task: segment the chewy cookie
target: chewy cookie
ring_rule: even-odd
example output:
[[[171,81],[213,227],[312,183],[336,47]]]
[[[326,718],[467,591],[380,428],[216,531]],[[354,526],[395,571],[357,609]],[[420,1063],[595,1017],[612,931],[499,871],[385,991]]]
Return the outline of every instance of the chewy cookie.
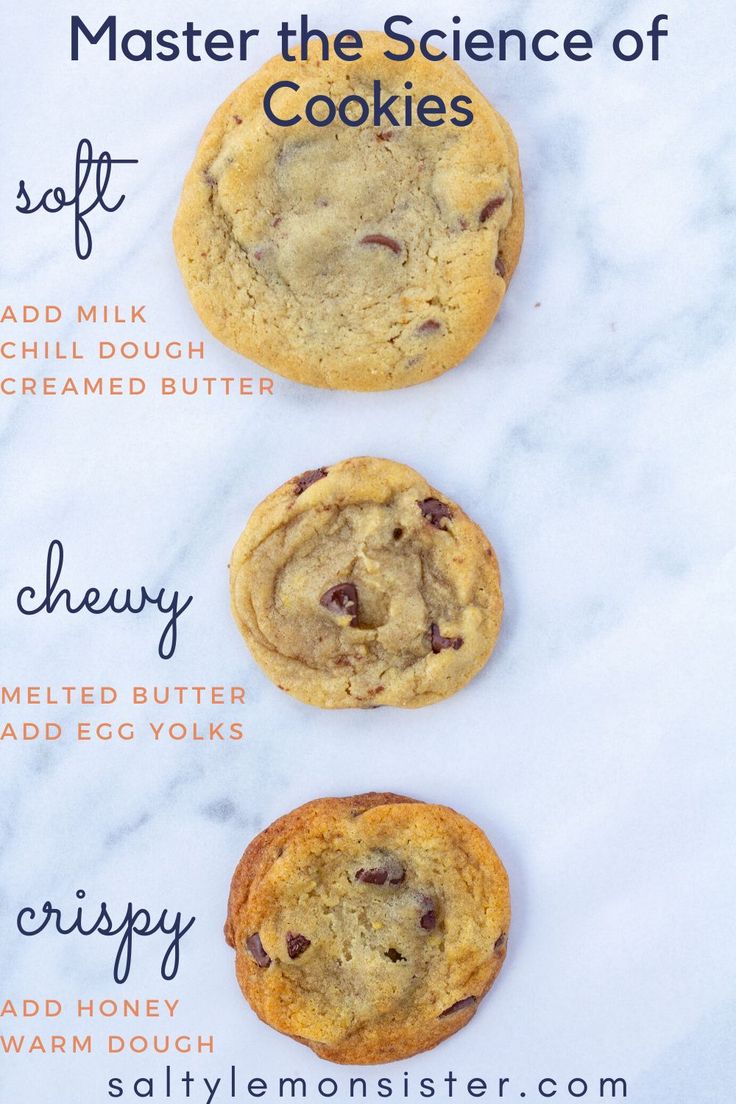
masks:
[[[291,62],[275,58],[233,92],[210,121],[184,185],[174,229],[175,250],[186,286],[203,323],[226,345],[286,377],[317,386],[371,391],[402,387],[435,377],[464,359],[492,324],[518,260],[523,234],[523,197],[517,150],[511,130],[456,63],[416,58],[399,64],[382,56],[391,43],[379,32],[368,32],[361,60]],[[312,95],[328,93],[334,102],[355,94],[373,104],[374,82],[380,80],[384,96],[406,97],[405,82],[412,82],[414,100],[433,93],[448,103],[458,94],[471,97],[474,120],[465,127],[414,125],[350,127],[339,121],[318,128],[304,118],[304,104]],[[298,83],[301,92],[280,92],[283,114],[302,113],[302,121],[286,128],[268,121],[263,109],[264,92],[280,79]]]
[[[256,508],[234,549],[230,567],[232,612],[257,662],[277,685],[306,703],[328,708],[387,705],[414,707],[428,704],[455,693],[483,666],[492,651],[500,626],[503,606],[496,555],[480,528],[455,504],[410,468],[389,460],[361,457],[303,473],[280,487]]]
[[[436,1045],[468,1023],[499,971],[505,957],[510,908],[507,874],[483,831],[454,810],[391,794],[369,793],[350,798],[313,800],[276,821],[249,844],[233,876],[224,935],[235,951],[237,977],[244,995],[261,1020],[310,1047],[320,1056],[336,1062],[362,1064],[402,1059]]]

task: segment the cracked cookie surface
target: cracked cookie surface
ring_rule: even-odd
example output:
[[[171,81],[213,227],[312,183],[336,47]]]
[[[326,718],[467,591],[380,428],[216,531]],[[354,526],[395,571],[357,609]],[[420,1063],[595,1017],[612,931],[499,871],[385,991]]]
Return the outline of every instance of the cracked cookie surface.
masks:
[[[195,308],[210,331],[228,346],[282,375],[317,386],[362,390],[400,388],[437,376],[466,357],[492,323],[518,260],[523,234],[523,197],[516,145],[511,130],[456,63],[418,58],[396,64],[382,55],[391,44],[381,33],[367,32],[361,60],[287,63],[277,56],[231,94],[209,123],[184,185],[174,229],[176,256]],[[415,101],[430,93],[450,102],[457,94],[471,97],[474,120],[469,126],[347,126],[339,121],[319,128],[305,120],[286,128],[268,122],[261,103],[268,87],[278,80],[294,81],[302,90],[283,103],[302,109],[308,97],[325,92],[335,101],[356,93],[372,104],[374,81],[380,80],[385,95],[407,96],[404,82],[412,81]]]
[[[469,1022],[500,969],[505,956],[510,917],[508,882],[504,867],[482,830],[452,809],[388,793],[369,793],[353,797],[313,800],[276,821],[249,844],[232,878],[225,937],[236,952],[236,973],[242,992],[258,1016],[272,1027],[311,1047],[319,1056],[341,1063],[378,1063],[404,1058],[437,1045]]]
[[[389,460],[362,456],[306,472],[284,484],[256,507],[234,549],[230,566],[231,606],[237,625],[258,663],[279,687],[307,703],[327,708],[426,705],[448,696],[467,683],[487,661],[497,639],[503,608],[498,565],[492,547],[479,527],[453,502],[431,486],[413,469]]]

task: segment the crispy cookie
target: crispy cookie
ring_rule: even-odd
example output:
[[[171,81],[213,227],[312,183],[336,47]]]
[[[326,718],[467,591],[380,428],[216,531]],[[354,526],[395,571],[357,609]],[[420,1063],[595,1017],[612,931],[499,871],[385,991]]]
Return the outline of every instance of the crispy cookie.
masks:
[[[399,64],[382,56],[391,43],[379,32],[365,33],[362,59],[351,62],[311,60],[289,63],[275,57],[231,94],[209,122],[184,185],[174,229],[175,252],[190,296],[204,324],[226,345],[286,377],[317,386],[371,391],[403,387],[435,377],[465,358],[492,324],[518,260],[523,234],[523,197],[516,144],[509,127],[454,61],[417,58]],[[334,102],[354,93],[373,103],[375,81],[381,81],[384,96],[406,97],[405,82],[410,81],[415,102],[430,93],[449,103],[457,94],[470,97],[475,118],[467,127],[410,125],[350,127],[339,121],[321,128],[305,120],[286,128],[269,122],[263,109],[264,92],[279,79],[299,84],[300,93],[280,91],[273,102],[285,116],[295,114],[313,94],[327,93]]]
[[[510,918],[508,882],[504,867],[481,829],[452,809],[391,794],[368,793],[354,797],[313,801],[280,818],[251,842],[232,879],[225,933],[228,943],[235,948],[237,977],[245,998],[262,1020],[334,1062],[363,1064],[397,1060],[431,1048],[463,1027],[471,1019],[503,964]]]
[[[304,702],[327,708],[387,705],[414,707],[432,703],[457,691],[478,672],[491,654],[500,626],[503,605],[496,556],[482,530],[453,502],[433,488],[413,469],[389,460],[361,457],[306,472],[281,486],[256,508],[234,549],[230,567],[232,612],[256,660],[275,683]]]

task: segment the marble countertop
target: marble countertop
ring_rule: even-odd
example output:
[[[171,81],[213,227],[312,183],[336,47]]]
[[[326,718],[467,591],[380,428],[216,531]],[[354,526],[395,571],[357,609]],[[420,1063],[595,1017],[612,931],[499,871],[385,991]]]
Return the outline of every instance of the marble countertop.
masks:
[[[505,1077],[529,1095],[540,1078],[624,1076],[635,1104],[726,1104],[734,1078],[725,1042],[733,1030],[733,888],[728,884],[734,772],[734,521],[734,98],[726,51],[731,6],[673,3],[661,61],[621,63],[603,46],[621,26],[648,27],[657,9],[643,3],[499,3],[462,2],[464,26],[590,27],[602,47],[588,63],[466,64],[472,77],[512,124],[520,146],[528,209],[523,258],[493,330],[464,364],[436,381],[400,392],[368,395],[321,392],[275,378],[274,396],[0,399],[0,683],[4,685],[236,685],[246,687],[246,707],[3,709],[0,720],[244,721],[244,742],[0,742],[0,998],[172,996],[182,1002],[175,1029],[215,1035],[217,1053],[188,1062],[202,1073],[237,1066],[252,1076],[346,1076],[258,1022],[241,1000],[221,931],[230,874],[246,842],[277,815],[312,797],[386,788],[454,805],[486,829],[510,871],[514,916],[507,966],[471,1025],[437,1050],[381,1073]],[[507,613],[494,659],[466,690],[444,703],[416,711],[321,712],[280,695],[250,659],[228,614],[226,565],[231,546],[256,502],[293,473],[362,452],[409,462],[461,504],[487,531],[501,559]],[[69,4],[28,3],[3,15],[3,100],[12,105],[0,167],[3,303],[146,303],[146,338],[206,341],[206,364],[134,365],[137,375],[264,375],[209,337],[192,311],[173,260],[169,232],[180,184],[205,121],[228,91],[273,52],[277,12],[264,14],[253,62],[137,64],[68,61]],[[20,938],[14,927],[19,908],[49,900],[72,907],[79,887],[91,902],[178,909],[196,917],[175,982],[161,983],[155,939],[137,944],[130,982],[115,987],[105,939]],[[154,584],[194,595],[172,661],[157,658],[157,617],[19,616],[14,599],[21,586],[42,582],[46,548],[54,537],[63,540],[69,586]],[[119,157],[135,158],[122,211],[96,221],[94,254],[87,263],[74,259],[68,218],[14,213],[18,178],[50,184],[71,177],[76,141],[85,136]],[[0,1097],[32,1104],[63,1100],[86,1104],[106,1098],[106,1079],[187,1065],[185,1058],[99,1055],[5,1058],[0,1065]],[[331,1],[313,7],[325,29],[378,24],[395,9],[356,0],[349,12]],[[257,21],[240,3],[190,0],[185,18],[235,29]],[[179,26],[185,17],[174,0],[125,6],[128,25]],[[95,343],[111,326],[36,326],[33,338]],[[403,6],[422,25],[448,25],[454,10],[431,1]],[[2,364],[2,375],[79,372],[75,366]],[[117,1020],[90,1025],[96,1032],[164,1029]],[[0,1021],[0,1034],[60,1029]],[[84,18],[105,18],[107,5],[89,0]],[[283,0],[277,17],[294,17],[302,6]]]

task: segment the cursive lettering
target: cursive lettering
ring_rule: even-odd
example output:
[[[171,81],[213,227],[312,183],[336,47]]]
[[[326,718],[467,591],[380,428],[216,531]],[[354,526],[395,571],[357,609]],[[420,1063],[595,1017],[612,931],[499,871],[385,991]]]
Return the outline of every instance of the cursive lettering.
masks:
[[[137,908],[129,901],[119,922],[114,921],[106,903],[102,901],[94,919],[85,922],[82,905],[78,906],[71,919],[64,921],[61,910],[47,900],[38,911],[30,906],[22,908],[17,915],[16,923],[19,933],[30,938],[39,935],[47,928],[63,936],[75,934],[86,937],[96,934],[107,937],[120,936],[113,967],[113,977],[116,983],[122,984],[128,979],[131,968],[134,937],[150,937],[159,933],[172,936],[161,961],[160,974],[168,982],[176,976],[180,963],[180,945],[184,936],[193,926],[197,917],[192,917],[184,923],[181,912],[171,913],[165,908],[156,919],[146,908]],[[83,900],[86,895],[84,890],[77,890],[76,899]]]
[[[169,615],[158,644],[158,655],[168,661],[174,654],[178,639],[177,622],[193,601],[193,596],[188,596],[182,603],[177,589],[165,602],[166,589],[162,587],[155,595],[144,586],[140,587],[140,597],[133,598],[133,591],[129,588],[123,591],[115,587],[105,599],[97,587],[89,588],[75,605],[69,589],[58,587],[64,561],[64,549],[61,541],[55,538],[49,545],[46,564],[45,590],[38,605],[31,605],[37,598],[37,590],[31,586],[22,587],[17,596],[17,607],[21,614],[31,616],[44,612],[52,615],[60,605],[70,614],[77,614],[83,611],[97,615],[107,613],[119,614],[124,613],[141,614],[149,604],[164,615]]]
[[[74,191],[69,197],[64,187],[56,186],[46,189],[35,204],[31,200],[25,181],[21,178],[18,189],[16,210],[22,214],[33,214],[41,210],[54,215],[66,208],[74,208],[75,250],[80,261],[88,259],[92,251],[92,236],[87,217],[98,207],[108,213],[113,213],[121,207],[126,197],[122,193],[116,201],[107,201],[106,196],[114,165],[137,164],[137,159],[113,159],[108,151],[103,151],[98,157],[94,157],[92,145],[88,139],[81,139],[76,149]]]

